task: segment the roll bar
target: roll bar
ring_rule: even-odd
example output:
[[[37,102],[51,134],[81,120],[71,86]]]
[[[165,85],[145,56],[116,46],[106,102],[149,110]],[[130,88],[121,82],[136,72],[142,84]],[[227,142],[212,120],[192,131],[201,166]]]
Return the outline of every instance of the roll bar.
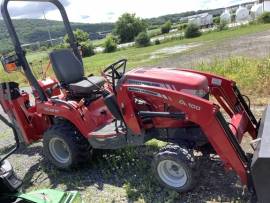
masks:
[[[15,48],[15,51],[22,66],[25,74],[30,83],[36,90],[42,102],[43,101],[47,101],[47,98],[41,87],[39,85],[36,78],[35,77],[32,72],[27,60],[25,56],[25,53],[21,46],[18,36],[16,32],[9,13],[7,8],[10,1],[32,2],[46,2],[54,4],[59,10],[61,14],[65,28],[69,38],[70,47],[72,48],[74,53],[78,59],[82,62],[82,59],[80,53],[78,49],[78,44],[72,31],[69,20],[64,7],[58,0],[3,0],[1,6],[1,11],[3,18],[4,21],[7,28],[13,44]]]

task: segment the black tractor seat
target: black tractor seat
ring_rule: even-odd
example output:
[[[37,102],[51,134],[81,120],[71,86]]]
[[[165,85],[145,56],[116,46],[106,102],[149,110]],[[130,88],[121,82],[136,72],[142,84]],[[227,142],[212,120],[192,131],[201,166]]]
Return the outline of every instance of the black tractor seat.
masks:
[[[104,85],[105,81],[103,77],[96,76],[84,77],[84,69],[82,64],[80,61],[71,50],[67,49],[61,49],[63,50],[58,50],[51,52],[49,56],[51,61],[52,66],[56,76],[60,83],[62,85],[68,89],[73,94],[81,95],[85,95],[93,93],[97,91]]]
[[[95,76],[90,76],[90,77],[83,79],[83,80],[76,83],[73,83],[69,84],[69,88],[73,93],[82,94],[88,94],[88,93],[97,91],[104,85],[105,81],[103,77]]]

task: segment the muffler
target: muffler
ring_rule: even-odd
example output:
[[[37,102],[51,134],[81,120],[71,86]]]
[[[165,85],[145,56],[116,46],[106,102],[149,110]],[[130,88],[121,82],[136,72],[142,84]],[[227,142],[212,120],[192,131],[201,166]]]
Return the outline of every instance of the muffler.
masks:
[[[258,202],[263,203],[269,203],[270,201],[270,106],[268,106],[265,111],[262,119],[261,122],[258,134],[258,138],[256,143],[255,150],[252,160],[251,168],[251,172],[255,191],[256,191],[256,194]]]

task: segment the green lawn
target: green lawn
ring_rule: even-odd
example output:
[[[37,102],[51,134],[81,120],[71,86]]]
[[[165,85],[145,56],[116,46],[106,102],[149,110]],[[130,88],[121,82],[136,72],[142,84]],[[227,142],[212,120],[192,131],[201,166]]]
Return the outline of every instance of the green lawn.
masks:
[[[205,33],[201,36],[197,38],[189,39],[174,39],[160,44],[142,48],[131,47],[123,49],[119,51],[112,53],[99,53],[91,57],[84,58],[85,69],[87,74],[93,73],[98,74],[103,68],[117,60],[124,58],[128,59],[128,67],[132,68],[140,66],[145,66],[156,65],[160,63],[165,58],[169,56],[160,54],[158,58],[152,57],[153,52],[157,51],[163,48],[168,48],[179,45],[183,44],[196,43],[201,43],[205,46],[214,44],[222,42],[224,40],[241,36],[258,32],[264,31],[270,29],[270,24],[259,24],[257,25],[251,25],[218,32],[217,31]],[[45,68],[48,62],[48,57],[47,55],[48,51],[42,51],[44,52],[32,53],[27,55],[28,60],[33,63],[33,71],[36,75],[40,75],[41,70],[41,66],[40,61],[42,60],[43,69]],[[0,80],[3,81],[11,80],[26,83],[24,78],[21,73],[16,73],[8,75],[1,70],[0,73]]]
[[[146,66],[159,64],[160,61],[164,59],[163,57],[159,58],[151,58],[151,54],[159,49],[172,47],[178,45],[192,43],[205,43],[205,45],[209,44],[218,43],[222,42],[224,40],[241,36],[253,33],[264,31],[270,29],[270,24],[261,24],[257,25],[252,25],[219,32],[215,32],[205,33],[200,37],[191,39],[185,39],[181,40],[179,39],[175,39],[171,41],[157,45],[141,48],[132,47],[112,53],[107,54],[103,53],[98,54],[94,56],[84,59],[87,74],[91,72],[97,73],[103,68],[109,64],[119,59],[124,58],[128,59],[129,68],[132,68],[140,66]]]
[[[99,47],[104,46],[104,45],[106,38],[98,40],[93,40],[92,42],[94,46],[95,47]]]
[[[159,28],[155,28],[157,29],[148,30],[148,32],[147,32],[150,37],[154,37],[161,34],[161,29]]]

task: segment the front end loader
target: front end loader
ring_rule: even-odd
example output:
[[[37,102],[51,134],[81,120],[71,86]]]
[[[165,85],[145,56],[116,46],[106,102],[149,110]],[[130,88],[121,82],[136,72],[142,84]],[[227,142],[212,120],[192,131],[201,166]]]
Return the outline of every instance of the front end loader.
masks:
[[[214,153],[218,155],[223,162],[226,169],[235,171],[244,185],[248,186],[260,202],[270,202],[268,174],[270,170],[269,155],[270,144],[269,123],[269,110],[266,110],[264,118],[258,122],[250,109],[249,99],[241,93],[235,82],[219,76],[202,72],[177,68],[139,68],[126,72],[128,60],[122,59],[102,70],[101,76],[90,75],[85,77],[83,62],[65,10],[58,0],[25,0],[23,1],[51,2],[60,10],[69,39],[70,49],[53,50],[49,55],[50,63],[54,72],[55,76],[40,80],[34,76],[26,58],[26,53],[22,48],[8,11],[7,7],[9,0],[3,0],[1,7],[2,15],[15,49],[15,54],[6,55],[1,58],[4,70],[8,73],[21,69],[28,81],[34,97],[34,102],[30,100],[29,93],[22,91],[17,82],[6,82],[0,84],[0,101],[2,108],[16,127],[20,138],[25,144],[30,144],[36,141],[43,140],[44,153],[46,158],[59,169],[64,170],[78,167],[86,163],[90,158],[94,149],[117,149],[125,147],[142,145],[153,138],[170,143],[154,156],[152,165],[153,173],[159,182],[164,186],[180,192],[187,192],[195,187],[199,170],[193,151],[200,150],[205,154]],[[245,136],[249,136],[253,139],[254,155],[247,154],[240,145]]]

